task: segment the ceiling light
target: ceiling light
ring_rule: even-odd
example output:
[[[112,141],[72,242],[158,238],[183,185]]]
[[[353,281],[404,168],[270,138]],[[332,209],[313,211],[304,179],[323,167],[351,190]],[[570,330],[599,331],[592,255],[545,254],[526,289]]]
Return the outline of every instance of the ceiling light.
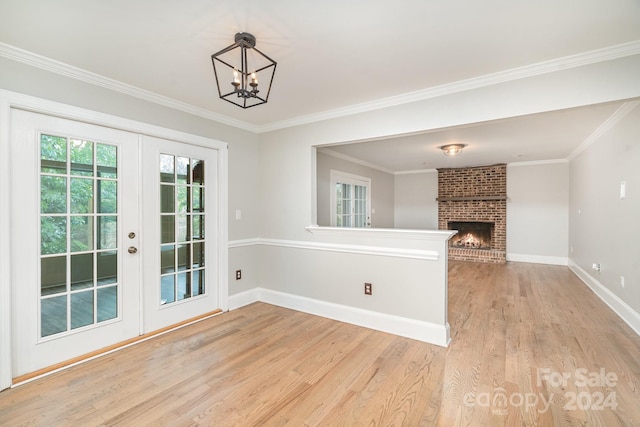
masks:
[[[235,35],[235,43],[212,55],[212,60],[217,87],[220,98],[232,103],[245,109],[266,103],[269,96],[277,63],[256,48],[256,38],[251,34],[242,32]]]
[[[439,147],[443,152],[445,155],[450,156],[455,156],[459,154],[466,145],[464,144],[448,144],[450,145],[446,145]]]

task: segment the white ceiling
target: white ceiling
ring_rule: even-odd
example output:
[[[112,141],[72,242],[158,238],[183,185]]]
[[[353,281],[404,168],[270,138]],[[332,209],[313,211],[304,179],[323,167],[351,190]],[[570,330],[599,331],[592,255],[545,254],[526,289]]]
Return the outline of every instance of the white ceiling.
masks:
[[[262,128],[335,115],[394,97],[398,99],[431,88],[640,40],[640,0],[452,0],[446,1],[424,0],[329,0],[312,2],[299,0],[258,1],[254,0],[56,0],[0,0],[0,43],[67,64],[185,104],[250,127]],[[562,113],[562,119],[552,114],[520,119],[413,137],[430,146],[439,145],[451,139],[460,139],[469,144],[467,153],[486,151],[481,158],[504,161],[499,155],[508,147],[518,148],[504,155],[522,154],[525,160],[538,160],[567,155],[616,109],[615,104]],[[257,47],[279,63],[269,103],[245,111],[217,98],[210,55],[232,43],[235,32],[251,32],[257,39]],[[415,156],[411,163],[386,165],[393,170],[420,169],[423,162],[439,165],[429,157]],[[561,134],[543,133],[543,129],[564,130]],[[403,137],[393,144],[408,144]]]

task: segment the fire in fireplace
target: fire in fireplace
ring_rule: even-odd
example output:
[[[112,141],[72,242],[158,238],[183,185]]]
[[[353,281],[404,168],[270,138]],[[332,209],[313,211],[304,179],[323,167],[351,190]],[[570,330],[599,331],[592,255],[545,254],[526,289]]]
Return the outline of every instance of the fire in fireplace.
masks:
[[[452,221],[447,223],[450,230],[458,230],[458,233],[451,238],[450,243],[450,247],[461,248],[486,249],[491,249],[491,236],[494,223],[490,222],[466,222]]]

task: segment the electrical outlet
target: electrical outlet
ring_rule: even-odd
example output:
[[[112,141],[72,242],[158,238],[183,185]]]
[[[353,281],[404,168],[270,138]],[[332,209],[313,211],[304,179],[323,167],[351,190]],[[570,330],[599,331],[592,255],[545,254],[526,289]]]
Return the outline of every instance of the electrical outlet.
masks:
[[[598,263],[593,263],[592,268],[593,270],[597,271],[601,271],[601,265]]]
[[[372,295],[372,284],[370,283],[364,283],[364,294],[367,295]]]
[[[236,270],[235,275],[236,273],[236,280],[241,280],[242,276],[242,274],[241,270]]]
[[[623,287],[625,287],[625,278],[624,276],[620,276],[620,283],[621,287],[625,288]]]

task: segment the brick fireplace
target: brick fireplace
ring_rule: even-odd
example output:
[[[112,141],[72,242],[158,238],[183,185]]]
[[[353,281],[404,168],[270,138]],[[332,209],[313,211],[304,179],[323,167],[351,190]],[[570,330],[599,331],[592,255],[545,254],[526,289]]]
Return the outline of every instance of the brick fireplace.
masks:
[[[506,164],[476,167],[438,169],[438,229],[455,229],[460,231],[449,241],[449,258],[456,260],[502,263],[506,263]]]

